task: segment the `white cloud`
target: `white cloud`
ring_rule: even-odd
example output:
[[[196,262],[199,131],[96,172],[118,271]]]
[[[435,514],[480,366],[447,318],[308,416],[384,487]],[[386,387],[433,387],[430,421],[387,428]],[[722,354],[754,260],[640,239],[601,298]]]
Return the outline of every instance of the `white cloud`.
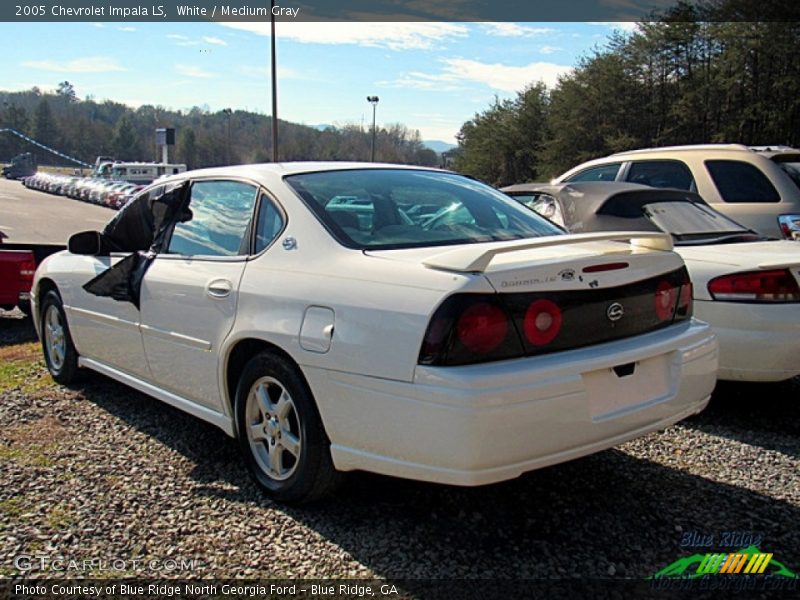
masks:
[[[544,46],[538,49],[541,54],[552,54],[554,53],[562,50],[562,48],[553,46]]]
[[[480,23],[487,34],[500,37],[530,37],[554,33],[556,31],[551,28],[541,28],[526,26],[522,26],[515,23],[505,22],[499,22],[495,23]]]
[[[137,27],[128,26],[124,26],[126,27],[120,27],[116,28],[120,31],[125,32],[133,32],[137,31]]]
[[[102,23],[95,22],[95,23],[91,24],[96,28],[103,28],[106,26]]]
[[[468,36],[468,27],[459,24],[436,22],[359,23],[355,22],[338,23],[318,22],[293,22],[279,24],[276,29],[277,38],[311,44],[354,45],[370,47],[387,48],[395,51],[429,49],[446,40]],[[270,35],[270,22],[231,22],[220,24],[227,27],[243,30],[267,37]]]
[[[609,22],[590,22],[591,25],[601,26],[613,29],[618,29],[622,30],[626,32],[632,32],[636,30],[638,23],[635,21]]]
[[[207,71],[206,71],[199,67],[194,65],[180,64],[175,64],[175,71],[181,75],[188,77],[206,79],[216,77],[216,75]]]
[[[202,40],[209,44],[222,46],[226,46],[229,44],[220,38],[216,37],[208,36],[203,36]]]
[[[542,62],[536,62],[521,66],[511,66],[498,63],[490,64],[472,60],[457,58],[439,59],[444,66],[441,72],[437,74],[418,72],[409,72],[397,80],[377,82],[386,87],[412,87],[417,89],[433,91],[457,91],[463,89],[466,83],[478,83],[503,92],[515,92],[523,90],[530,83],[539,81],[551,88],[555,87],[559,77],[572,71],[571,66]]]
[[[109,57],[98,57],[86,57],[63,62],[51,61],[26,61],[22,63],[22,66],[33,69],[67,73],[94,73],[120,71],[125,71],[126,69],[118,64],[116,60]]]
[[[165,37],[174,41],[177,46],[185,47],[198,45],[200,42],[191,39],[187,36],[179,34],[169,34]]]

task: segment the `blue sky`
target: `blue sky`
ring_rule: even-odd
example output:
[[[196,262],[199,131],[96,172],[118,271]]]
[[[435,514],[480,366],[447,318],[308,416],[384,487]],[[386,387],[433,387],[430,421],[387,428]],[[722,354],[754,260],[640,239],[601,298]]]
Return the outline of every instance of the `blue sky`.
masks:
[[[378,124],[401,123],[420,132],[423,139],[453,142],[463,122],[489,106],[494,97],[510,98],[532,81],[541,80],[550,86],[595,47],[603,46],[615,27],[631,28],[627,23],[297,23],[277,23],[279,118],[306,124],[371,124],[372,110],[365,96],[378,95],[377,118]],[[269,114],[271,107],[269,80],[269,23],[1,23],[0,50],[4,58],[1,90],[54,89],[60,81],[70,80],[80,98],[109,99],[131,105],[153,104],[179,110],[199,106],[215,111],[228,107]]]

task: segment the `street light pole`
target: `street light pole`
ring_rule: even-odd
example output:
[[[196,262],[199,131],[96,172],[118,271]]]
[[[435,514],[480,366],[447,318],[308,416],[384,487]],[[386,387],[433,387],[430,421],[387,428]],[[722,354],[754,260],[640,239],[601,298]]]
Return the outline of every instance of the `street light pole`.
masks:
[[[375,96],[367,96],[367,101],[372,104],[373,110],[372,138],[371,158],[371,162],[375,162],[375,155],[376,133],[376,108],[379,101],[379,97]]]
[[[278,162],[278,127],[277,104],[277,83],[276,60],[275,17],[275,0],[271,0],[271,72],[272,94],[272,162]]]

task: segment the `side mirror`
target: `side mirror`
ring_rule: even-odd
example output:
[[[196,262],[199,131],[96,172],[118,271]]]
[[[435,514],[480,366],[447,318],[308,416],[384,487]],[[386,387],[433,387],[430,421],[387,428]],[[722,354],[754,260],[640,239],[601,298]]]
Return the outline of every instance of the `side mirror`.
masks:
[[[68,251],[73,254],[94,256],[100,254],[101,248],[101,234],[96,231],[86,231],[74,234],[68,239]]]

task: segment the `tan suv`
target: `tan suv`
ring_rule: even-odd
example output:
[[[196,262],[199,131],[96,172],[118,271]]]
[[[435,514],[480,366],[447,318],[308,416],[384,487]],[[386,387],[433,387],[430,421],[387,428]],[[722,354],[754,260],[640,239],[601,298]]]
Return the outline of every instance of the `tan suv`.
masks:
[[[555,179],[553,183],[588,181],[626,181],[658,187],[678,188],[697,192],[718,210],[762,234],[774,237],[800,240],[800,150],[782,146],[766,147],[751,147],[735,144],[727,145],[711,144],[667,147],[629,151],[590,161],[573,168]]]

